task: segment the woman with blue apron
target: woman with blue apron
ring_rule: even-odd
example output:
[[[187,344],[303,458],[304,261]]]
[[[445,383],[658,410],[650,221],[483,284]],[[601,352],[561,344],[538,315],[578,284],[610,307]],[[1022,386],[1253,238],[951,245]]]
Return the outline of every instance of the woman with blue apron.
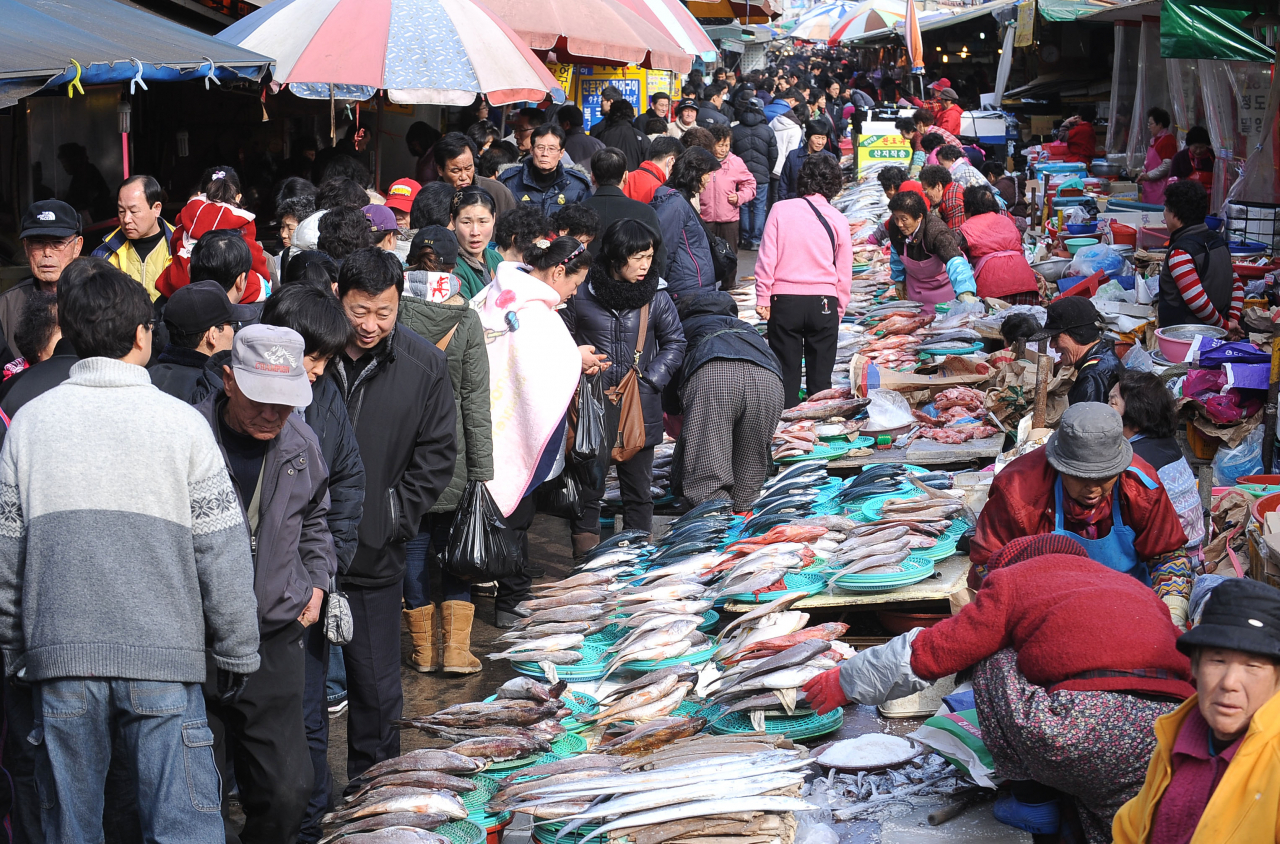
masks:
[[[1053,533],[1070,537],[1082,545],[1091,559],[1119,572],[1130,574],[1146,585],[1151,586],[1150,573],[1145,563],[1139,561],[1135,546],[1136,531],[1123,522],[1119,501],[1119,480],[1111,490],[1111,528],[1106,536],[1090,539],[1064,528],[1063,480],[1060,475],[1055,483],[1055,528]],[[1133,474],[1149,489],[1155,489],[1157,485],[1142,471],[1130,466],[1125,471]]]

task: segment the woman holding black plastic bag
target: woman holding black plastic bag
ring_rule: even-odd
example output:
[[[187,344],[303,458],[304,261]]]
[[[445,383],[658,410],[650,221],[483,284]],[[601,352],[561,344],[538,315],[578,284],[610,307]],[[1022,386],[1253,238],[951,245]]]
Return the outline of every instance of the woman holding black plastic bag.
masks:
[[[424,519],[418,535],[407,543],[403,614],[414,648],[407,663],[418,672],[477,673],[483,666],[470,652],[469,643],[474,613],[470,583],[445,567],[440,569],[439,624],[431,589],[432,558],[445,551],[450,529],[468,481],[485,482],[493,477],[488,358],[485,352],[485,335],[478,316],[461,293],[459,279],[456,275],[415,271],[406,273],[406,283],[399,309],[399,321],[446,353],[455,406],[457,457],[452,479]],[[443,242],[430,243],[431,231],[424,227],[414,239],[409,252],[410,266],[417,266],[422,251],[433,250],[437,256],[456,256],[457,247],[449,231],[443,231]]]
[[[653,449],[663,438],[661,392],[683,361],[685,340],[676,309],[652,263],[654,252],[660,241],[659,234],[637,220],[617,220],[604,233],[602,247],[581,288],[560,314],[579,346],[591,346],[608,358],[601,366],[605,387],[623,391],[618,413],[623,426],[628,415],[626,403],[638,398],[643,418],[643,442],[629,444],[630,455],[614,450],[622,496],[625,528],[651,531],[653,506],[651,493]],[[581,517],[570,521],[574,555],[580,556],[598,543],[600,507],[604,489],[582,490],[587,500]],[[627,396],[625,381],[634,368],[637,391]]]

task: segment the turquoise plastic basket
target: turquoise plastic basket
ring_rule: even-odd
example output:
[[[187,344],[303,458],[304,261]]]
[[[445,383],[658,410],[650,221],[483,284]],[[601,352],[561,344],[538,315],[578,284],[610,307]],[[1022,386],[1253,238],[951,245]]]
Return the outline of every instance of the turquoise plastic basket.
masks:
[[[752,603],[768,603],[783,597],[798,593],[809,595],[815,594],[825,588],[827,581],[823,574],[813,571],[787,573],[784,577],[784,590],[762,593],[758,596],[753,593],[731,593],[720,597],[719,602]]]
[[[861,573],[846,575],[837,578],[833,581],[836,586],[846,591],[857,592],[872,592],[889,591],[919,582],[932,575],[934,571],[934,561],[911,554],[901,565],[904,571],[898,573],[865,575]]]
[[[842,443],[838,441],[820,441],[816,443],[812,452],[784,458],[774,461],[777,464],[788,464],[813,460],[833,460],[856,448],[863,447],[847,441]]]
[[[578,682],[596,680],[603,676],[608,662],[603,657],[608,647],[608,643],[585,642],[578,649],[584,656],[582,661],[573,665],[557,666],[557,676],[569,682]],[[546,677],[536,662],[512,661],[512,668],[523,675],[539,678]]]
[[[493,813],[488,812],[488,805],[492,798],[502,787],[496,778],[482,773],[466,777],[477,785],[476,790],[460,795],[468,813],[467,820],[485,829],[501,824],[511,817],[511,812]]]
[[[792,740],[800,740],[817,737],[839,729],[843,723],[844,717],[843,708],[838,707],[825,715],[818,715],[810,710],[798,711],[793,715],[769,715],[765,717],[765,731],[771,734],[780,734]],[[748,713],[739,711],[709,723],[708,731],[714,734],[736,734],[754,732]]]
[[[710,642],[705,648],[696,652],[689,652],[677,657],[660,660],[640,660],[623,663],[620,667],[623,669],[644,672],[654,671],[682,664],[699,665],[709,662],[718,646]]]
[[[487,836],[485,829],[470,820],[465,820],[446,824],[433,831],[449,839],[452,844],[480,844],[486,840]]]

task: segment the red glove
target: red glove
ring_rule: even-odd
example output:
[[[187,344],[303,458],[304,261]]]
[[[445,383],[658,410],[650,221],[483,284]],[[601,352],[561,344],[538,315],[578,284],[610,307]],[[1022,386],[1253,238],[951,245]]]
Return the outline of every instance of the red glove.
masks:
[[[842,707],[850,702],[843,691],[839,678],[840,669],[838,667],[826,671],[807,682],[803,687],[806,699],[812,709],[819,715],[824,715],[838,707]]]

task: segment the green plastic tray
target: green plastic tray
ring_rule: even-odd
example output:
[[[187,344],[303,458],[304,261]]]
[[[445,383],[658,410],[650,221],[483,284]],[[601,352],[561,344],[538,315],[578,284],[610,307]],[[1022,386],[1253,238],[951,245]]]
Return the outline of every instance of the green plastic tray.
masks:
[[[917,355],[935,356],[958,355],[966,355],[983,350],[983,343],[980,341],[967,345],[948,348],[928,349],[916,349]]]
[[[561,702],[571,711],[571,715],[561,720],[561,724],[572,732],[579,732],[590,726],[577,720],[576,715],[590,715],[595,713],[599,707],[598,701],[592,696],[582,692],[574,691],[567,691],[561,698]],[[489,695],[484,702],[491,702],[497,699],[495,695]]]
[[[486,831],[477,824],[469,820],[452,822],[439,827],[433,831],[451,840],[451,844],[482,844],[487,838]]]
[[[586,824],[557,840],[556,835],[567,825],[568,820],[533,827],[532,838],[542,844],[576,844],[592,834],[601,824]]]
[[[791,716],[765,716],[765,731],[771,734],[780,734],[792,740],[800,740],[824,735],[840,728],[844,719],[843,708],[838,707],[825,715],[818,715],[811,711],[798,712]],[[739,734],[753,731],[749,715],[745,712],[736,712],[710,723],[708,730],[714,734]]]
[[[864,501],[862,505],[862,513],[859,520],[870,522],[880,519],[884,505],[889,499],[899,498],[912,499],[922,497],[923,493],[916,489],[915,494],[910,494],[900,491],[875,496]]]
[[[847,441],[843,443],[836,441],[821,441],[816,443],[812,452],[780,459],[773,462],[780,465],[813,460],[833,460],[860,446]]]
[[[603,657],[609,644],[584,642],[578,649],[585,656],[582,661],[573,665],[557,666],[557,673],[560,678],[570,682],[577,682],[601,679],[606,669],[607,661]],[[537,662],[512,661],[512,667],[516,672],[541,679],[545,676]]]
[[[485,770],[491,772],[503,772],[510,771],[532,766],[544,761],[545,757],[552,755],[545,753],[535,753],[526,757],[500,762],[492,762]]]
[[[768,603],[777,599],[797,593],[811,595],[825,588],[827,581],[822,574],[815,572],[793,572],[784,575],[784,583],[785,589],[763,593],[758,596],[753,593],[731,593],[720,597],[723,602],[747,603]]]
[[[483,774],[475,774],[467,777],[477,785],[476,790],[460,795],[468,812],[468,820],[486,830],[505,822],[511,815],[510,811],[494,814],[487,811],[489,803],[494,795],[501,789],[501,785],[496,778]]]
[[[553,752],[545,754],[539,759],[537,764],[529,766],[521,770],[520,775],[515,777],[513,782],[517,783],[524,782],[539,776],[536,772],[537,768],[542,765],[548,765],[560,761],[564,759]]]
[[[891,574],[867,576],[860,574],[845,575],[834,580],[834,584],[841,589],[852,592],[875,592],[890,591],[922,581],[934,573],[934,562],[928,559],[911,555],[901,564],[904,568],[904,572]]]
[[[680,656],[661,660],[640,660],[623,663],[620,667],[624,669],[645,672],[653,671],[682,664],[700,665],[710,661],[719,645],[710,642],[702,651],[688,652]]]
[[[717,624],[720,619],[720,614],[713,608],[702,614],[705,621],[696,628],[699,632],[706,632],[711,630]]]
[[[559,737],[551,743],[552,752],[563,759],[585,752],[589,746],[588,741],[579,735],[572,733],[568,733]]]

